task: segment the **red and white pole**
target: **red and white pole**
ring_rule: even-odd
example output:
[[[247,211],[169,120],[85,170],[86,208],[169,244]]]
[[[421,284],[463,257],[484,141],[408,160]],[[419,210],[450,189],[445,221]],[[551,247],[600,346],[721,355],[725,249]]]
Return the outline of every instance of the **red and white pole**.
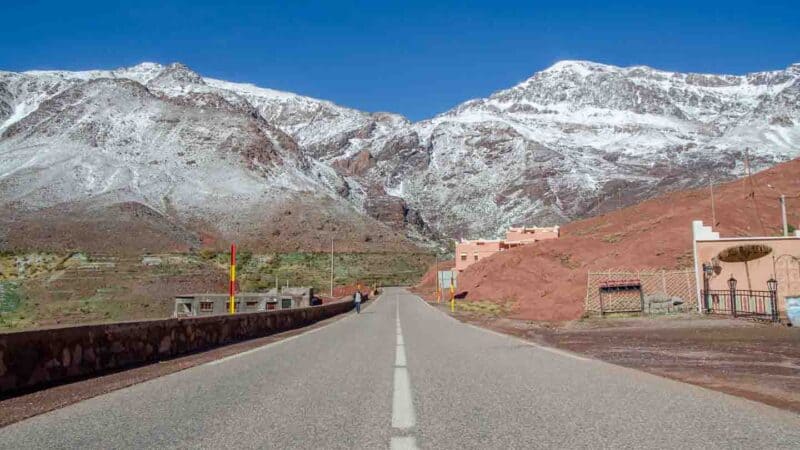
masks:
[[[229,313],[234,315],[235,311],[235,292],[236,270],[236,247],[234,242],[231,245],[230,274],[229,297]]]

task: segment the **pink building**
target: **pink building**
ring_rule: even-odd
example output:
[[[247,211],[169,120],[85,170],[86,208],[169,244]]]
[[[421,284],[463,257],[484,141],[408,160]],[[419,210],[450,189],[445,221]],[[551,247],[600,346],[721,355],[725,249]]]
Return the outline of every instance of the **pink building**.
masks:
[[[693,221],[693,251],[700,312],[743,316],[758,316],[767,318],[773,314],[783,321],[787,318],[787,306],[792,300],[800,298],[800,234],[783,237],[722,237],[700,221]],[[774,283],[775,312],[772,308],[770,296],[770,280]]]
[[[456,242],[455,261],[455,268],[459,273],[472,264],[482,259],[490,256],[498,252],[523,245],[534,243],[541,240],[545,240],[554,239],[559,237],[559,226],[553,227],[529,227],[511,228],[507,231],[505,240],[463,240]]]
[[[555,239],[559,237],[559,229],[558,225],[553,227],[530,227],[510,228],[506,233],[506,237],[505,241],[507,244],[516,243],[526,244],[543,240]]]

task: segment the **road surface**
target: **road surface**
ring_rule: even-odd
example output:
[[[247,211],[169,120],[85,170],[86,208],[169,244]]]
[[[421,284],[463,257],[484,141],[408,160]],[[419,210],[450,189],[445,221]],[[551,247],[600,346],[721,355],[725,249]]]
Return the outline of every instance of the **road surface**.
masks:
[[[0,448],[361,448],[690,448],[800,448],[800,416],[750,401],[536,345],[460,323],[399,288],[390,288],[375,302],[362,311],[318,329],[270,345],[103,395],[0,429]]]

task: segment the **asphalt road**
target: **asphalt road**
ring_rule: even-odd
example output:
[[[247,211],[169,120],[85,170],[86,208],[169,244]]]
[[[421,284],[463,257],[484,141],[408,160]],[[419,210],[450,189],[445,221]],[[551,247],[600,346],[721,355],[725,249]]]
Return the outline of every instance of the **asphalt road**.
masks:
[[[408,448],[800,448],[800,415],[739,398],[547,348],[457,322],[401,289],[389,289],[365,310],[324,327],[273,344],[87,400],[0,429],[0,448]]]

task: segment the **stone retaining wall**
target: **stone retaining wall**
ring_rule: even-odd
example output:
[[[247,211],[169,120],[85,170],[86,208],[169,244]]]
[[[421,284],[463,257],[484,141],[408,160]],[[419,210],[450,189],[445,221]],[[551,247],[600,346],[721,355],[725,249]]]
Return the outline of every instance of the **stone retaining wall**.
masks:
[[[222,316],[182,318],[67,327],[0,334],[0,397],[21,389],[38,387],[135,365],[153,362],[238,341],[260,337],[309,325],[316,322],[352,310],[352,301],[341,301],[314,307]]]

